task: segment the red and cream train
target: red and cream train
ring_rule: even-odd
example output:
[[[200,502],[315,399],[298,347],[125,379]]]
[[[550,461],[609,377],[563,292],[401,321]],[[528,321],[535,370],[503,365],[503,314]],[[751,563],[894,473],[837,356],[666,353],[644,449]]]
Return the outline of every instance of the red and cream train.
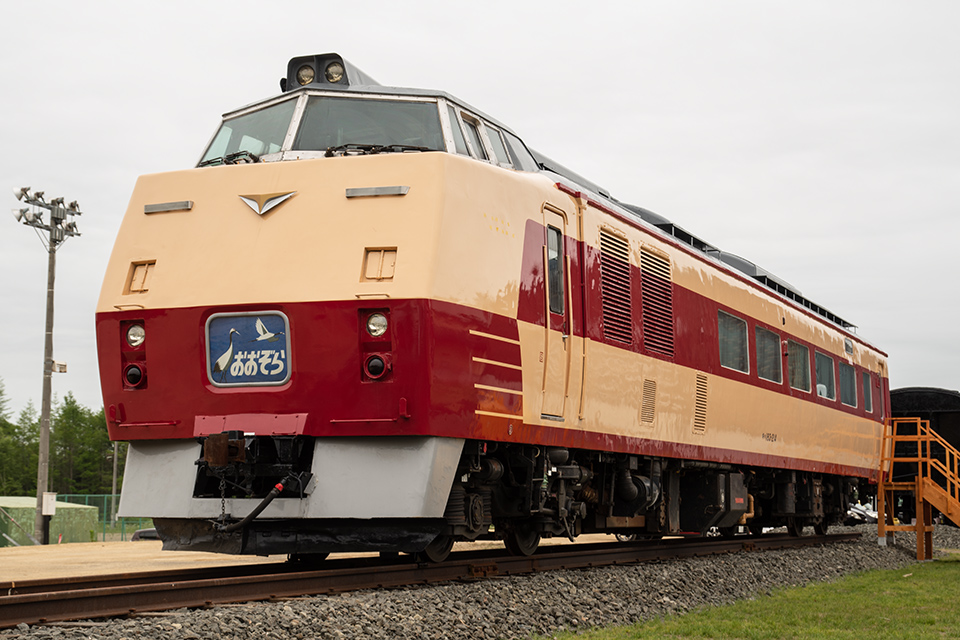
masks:
[[[165,548],[304,556],[349,550],[406,551],[441,560],[455,540],[501,537],[513,553],[532,554],[542,536],[603,532],[656,536],[778,526],[823,528],[843,515],[858,483],[876,479],[882,422],[889,409],[885,355],[850,331],[852,327],[755,265],[711,246],[655,214],[614,200],[607,192],[528,148],[509,128],[446,93],[381,86],[334,53],[292,59],[278,96],[227,114],[196,168],[139,178],[106,271],[96,319],[102,385],[111,438],[130,442],[119,513],[153,518]]]

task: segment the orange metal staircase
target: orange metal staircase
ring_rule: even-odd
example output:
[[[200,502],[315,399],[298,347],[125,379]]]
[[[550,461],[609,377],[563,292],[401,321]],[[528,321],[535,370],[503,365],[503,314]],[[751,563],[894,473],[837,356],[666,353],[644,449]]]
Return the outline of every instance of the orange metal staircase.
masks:
[[[928,421],[917,418],[891,418],[886,425],[881,452],[880,481],[878,487],[878,536],[881,545],[892,542],[892,531],[915,531],[917,538],[917,560],[932,559],[932,509],[936,509],[960,527],[960,452],[930,428]],[[896,494],[913,493],[916,506],[916,518],[913,524],[894,524],[894,511],[896,507]]]

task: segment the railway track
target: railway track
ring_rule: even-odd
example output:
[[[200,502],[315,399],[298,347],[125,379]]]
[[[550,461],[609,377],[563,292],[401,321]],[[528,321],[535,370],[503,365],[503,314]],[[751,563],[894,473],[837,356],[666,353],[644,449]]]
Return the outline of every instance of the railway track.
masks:
[[[137,573],[0,583],[0,630],[18,625],[110,617],[189,607],[208,607],[220,604],[454,581],[476,580],[491,576],[505,576],[553,570],[587,568],[668,559],[748,551],[788,548],[858,540],[860,533],[819,536],[791,537],[783,534],[758,537],[672,539],[650,542],[573,545],[543,547],[530,557],[505,556],[500,549],[454,553],[442,564],[413,563],[407,555],[395,559],[365,558],[334,559],[314,566],[285,563]]]

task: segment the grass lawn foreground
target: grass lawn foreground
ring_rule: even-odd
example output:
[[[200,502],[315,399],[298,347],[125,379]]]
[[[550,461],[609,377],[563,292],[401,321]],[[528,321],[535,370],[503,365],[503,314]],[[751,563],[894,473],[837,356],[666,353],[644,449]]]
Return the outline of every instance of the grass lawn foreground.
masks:
[[[742,601],[726,606],[705,608],[683,615],[676,615],[631,626],[589,631],[578,635],[567,633],[551,636],[565,640],[607,640],[693,638],[778,639],[907,639],[960,638],[960,555],[947,555],[935,561],[912,565],[900,570],[873,571],[849,576],[831,583],[812,583],[803,587],[787,588],[753,600]]]

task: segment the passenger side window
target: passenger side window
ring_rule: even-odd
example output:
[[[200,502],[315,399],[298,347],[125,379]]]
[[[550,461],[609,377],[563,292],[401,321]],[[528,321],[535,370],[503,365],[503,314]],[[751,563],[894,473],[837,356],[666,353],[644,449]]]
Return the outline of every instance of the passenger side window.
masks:
[[[456,153],[461,155],[470,156],[456,111],[453,107],[448,105],[448,115],[451,129],[454,140]]]
[[[840,394],[841,402],[847,406],[856,407],[857,403],[856,375],[854,367],[844,362],[839,362],[839,376]]]
[[[862,376],[862,380],[864,404],[864,409],[866,413],[872,413],[872,400],[871,379],[871,375],[867,372],[863,372]]]
[[[788,363],[788,377],[791,388],[807,392],[811,392],[810,366],[809,351],[807,347],[789,339],[787,343]]]
[[[835,400],[836,396],[834,369],[834,363],[832,358],[819,352],[815,352],[815,357],[817,392],[818,396],[831,400]]]
[[[719,310],[718,317],[720,363],[722,367],[736,370],[745,373],[749,373],[747,326],[746,321]]]
[[[780,338],[778,334],[758,326],[756,332],[757,371],[760,378],[779,384],[782,383],[782,359],[780,351]]]

